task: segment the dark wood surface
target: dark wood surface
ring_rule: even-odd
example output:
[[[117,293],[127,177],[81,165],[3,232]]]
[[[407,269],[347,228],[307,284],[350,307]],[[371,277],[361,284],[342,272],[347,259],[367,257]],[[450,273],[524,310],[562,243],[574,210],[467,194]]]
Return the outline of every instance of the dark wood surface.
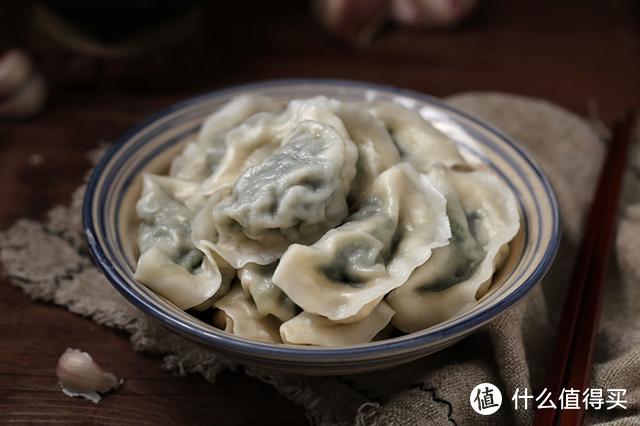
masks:
[[[471,22],[456,31],[418,32],[388,27],[367,50],[351,50],[330,39],[315,27],[302,8],[282,2],[240,18],[220,20],[211,33],[212,55],[201,63],[205,73],[190,84],[174,84],[166,91],[149,68],[147,85],[104,81],[75,85],[45,61],[43,67],[52,80],[51,102],[45,112],[32,120],[0,122],[0,230],[22,217],[41,219],[48,208],[67,201],[89,166],[85,154],[103,141],[112,141],[145,116],[193,94],[235,83],[268,78],[317,77],[360,79],[406,87],[440,96],[468,90],[489,90],[513,92],[547,99],[585,116],[589,100],[597,102],[601,116],[608,124],[630,106],[640,107],[640,42],[638,14],[631,1],[601,2],[572,1],[523,3],[506,1],[487,1]],[[271,387],[236,373],[224,373],[214,385],[197,376],[179,378],[162,371],[157,357],[133,352],[126,336],[50,305],[32,302],[4,278],[0,279],[0,422],[163,424],[304,424],[304,410],[281,397]],[[98,406],[60,394],[54,375],[56,360],[67,346],[77,346],[92,353],[105,367],[127,379],[122,390],[106,397]],[[41,154],[44,162],[35,166],[28,162],[32,155]]]

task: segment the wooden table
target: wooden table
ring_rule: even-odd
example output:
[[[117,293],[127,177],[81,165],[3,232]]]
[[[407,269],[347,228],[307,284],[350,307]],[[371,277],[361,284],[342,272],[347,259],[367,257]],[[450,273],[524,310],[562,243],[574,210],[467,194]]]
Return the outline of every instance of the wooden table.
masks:
[[[280,2],[277,7],[265,8],[235,21],[222,20],[215,31],[219,35],[215,66],[210,78],[177,91],[140,94],[130,90],[85,87],[80,89],[53,81],[52,98],[46,113],[29,121],[0,122],[0,230],[21,217],[41,219],[48,208],[67,201],[73,189],[79,185],[89,165],[85,154],[101,142],[114,140],[143,117],[195,93],[249,80],[291,77],[319,77],[359,79],[405,87],[441,96],[467,90],[491,90],[513,92],[547,99],[585,116],[588,101],[597,101],[601,117],[609,123],[631,105],[640,106],[640,41],[637,9],[633,10],[632,1],[604,2],[533,2],[529,6],[504,0],[485,3],[477,17],[457,31],[417,32],[390,27],[366,50],[349,50],[317,30],[299,5]],[[305,422],[303,410],[281,397],[269,386],[235,373],[223,373],[217,383],[211,385],[198,376],[179,378],[161,370],[159,359],[132,351],[126,336],[48,304],[34,303],[3,278],[0,289],[0,422],[113,423],[300,424]],[[96,405],[60,394],[54,375],[56,360],[67,346],[81,347],[126,380],[124,388]],[[41,154],[44,162],[33,166],[28,159],[35,154]],[[226,30],[236,32],[222,37]]]

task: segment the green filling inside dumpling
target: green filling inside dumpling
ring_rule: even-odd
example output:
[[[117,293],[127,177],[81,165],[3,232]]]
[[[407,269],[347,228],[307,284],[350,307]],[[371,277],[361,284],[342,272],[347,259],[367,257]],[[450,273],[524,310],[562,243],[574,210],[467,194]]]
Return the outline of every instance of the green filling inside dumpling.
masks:
[[[444,290],[471,277],[487,254],[484,248],[474,235],[474,224],[478,215],[474,213],[466,215],[461,211],[461,207],[450,201],[447,208],[451,226],[452,236],[447,246],[434,250],[432,257],[428,262],[434,263],[433,274],[429,280],[417,289],[423,291],[436,292]]]

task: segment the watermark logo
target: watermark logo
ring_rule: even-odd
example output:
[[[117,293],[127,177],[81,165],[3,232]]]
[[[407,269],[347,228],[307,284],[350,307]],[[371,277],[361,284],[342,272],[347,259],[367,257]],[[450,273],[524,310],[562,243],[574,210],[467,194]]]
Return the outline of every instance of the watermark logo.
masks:
[[[470,395],[470,402],[471,406],[478,414],[485,415],[491,415],[498,411],[502,403],[502,395],[499,389],[494,385],[490,383],[483,383],[476,386],[472,391]]]

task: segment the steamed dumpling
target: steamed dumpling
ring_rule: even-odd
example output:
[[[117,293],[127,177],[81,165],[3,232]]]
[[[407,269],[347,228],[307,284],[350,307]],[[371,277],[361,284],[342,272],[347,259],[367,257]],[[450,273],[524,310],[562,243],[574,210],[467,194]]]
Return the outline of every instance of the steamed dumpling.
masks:
[[[232,129],[225,134],[225,146],[224,155],[214,173],[202,182],[202,190],[206,193],[211,193],[221,186],[234,183],[242,173],[249,168],[258,165],[271,156],[286,140],[290,140],[293,132],[304,122],[310,121],[323,124],[338,133],[345,142],[345,155],[347,164],[355,163],[357,155],[355,145],[348,143],[350,139],[342,121],[333,113],[331,106],[340,102],[322,97],[317,97],[306,100],[294,100],[289,103],[286,110],[280,113],[270,111],[257,113],[247,119],[240,125]],[[342,171],[343,184],[347,186],[355,174],[355,168],[346,167]]]
[[[287,321],[294,317],[299,311],[298,307],[276,286],[272,283],[272,276],[276,266],[275,264],[265,266],[249,263],[237,272],[242,287],[246,294],[250,295],[254,302],[258,311],[263,315],[272,315],[283,321]]]
[[[262,315],[257,309],[250,296],[244,293],[241,287],[235,284],[229,292],[223,297],[213,304],[219,311],[215,314],[218,318],[219,322],[224,323],[224,330],[230,333],[241,337],[268,343],[278,343],[282,341],[279,334],[280,320],[270,315],[266,316]]]
[[[383,301],[378,304],[369,315],[360,321],[346,324],[335,323],[323,317],[304,312],[281,325],[280,330],[281,338],[284,343],[324,346],[345,346],[366,343],[370,341],[382,330],[387,326],[394,314],[393,309]]]
[[[212,298],[231,278],[224,279],[217,263],[207,261],[191,240],[190,235],[194,213],[183,201],[189,199],[195,190],[195,186],[189,182],[148,174],[144,176],[142,196],[136,206],[141,223],[139,235],[139,244],[141,255],[138,260],[134,277],[156,292],[174,303],[182,309],[192,308]]]
[[[302,122],[275,153],[258,165],[248,169],[239,176],[232,190],[228,190],[219,202],[208,203],[200,213],[208,216],[214,228],[210,235],[202,234],[202,238],[211,241],[211,246],[219,255],[236,268],[240,268],[248,263],[269,264],[279,259],[291,242],[313,242],[327,230],[339,224],[348,214],[346,198],[351,180],[355,172],[355,155],[350,154],[355,148],[350,140],[346,140],[331,127],[312,121]]]
[[[152,247],[141,255],[138,261],[134,277],[158,294],[164,297],[183,310],[198,306],[214,297],[220,286],[222,279],[220,273],[214,265],[205,264],[190,271],[186,268],[176,263],[157,248]]]
[[[227,131],[234,128],[251,116],[258,112],[274,112],[280,109],[279,105],[270,99],[260,95],[249,94],[236,97],[207,118],[199,131],[196,141],[190,142],[181,153],[172,161],[170,175],[179,179],[201,181],[210,176],[220,162],[226,150],[225,136]]]
[[[376,180],[357,211],[342,225],[329,231],[317,242],[309,246],[294,244],[284,254],[273,275],[273,283],[279,287],[298,305],[307,312],[326,317],[334,321],[348,322],[358,320],[369,313],[386,293],[402,285],[414,269],[428,260],[432,249],[446,245],[451,233],[446,213],[446,200],[433,186],[427,177],[418,175],[406,164],[398,164],[383,172]]]
[[[419,113],[392,102],[376,102],[367,109],[371,114],[385,124],[404,161],[408,161],[418,172],[427,172],[431,166],[439,163],[449,166],[466,164],[453,141],[436,129],[428,122],[422,118]]]
[[[519,228],[519,216],[516,201],[509,188],[495,176],[483,171],[461,172],[437,168],[430,173],[431,180],[447,197],[449,218],[451,223],[452,237],[448,245],[434,250],[430,260],[415,270],[406,283],[389,294],[386,299],[396,313],[392,324],[404,332],[412,332],[428,327],[451,317],[456,313],[474,303],[479,292],[486,291],[496,267],[503,261],[508,251],[507,243],[514,238]]]
[[[334,102],[329,105],[334,113],[342,120],[350,136],[357,148],[357,159],[356,168],[357,172],[351,185],[350,202],[355,203],[381,173],[400,161],[400,154],[386,128],[384,123],[365,110],[360,109],[348,104]]]

